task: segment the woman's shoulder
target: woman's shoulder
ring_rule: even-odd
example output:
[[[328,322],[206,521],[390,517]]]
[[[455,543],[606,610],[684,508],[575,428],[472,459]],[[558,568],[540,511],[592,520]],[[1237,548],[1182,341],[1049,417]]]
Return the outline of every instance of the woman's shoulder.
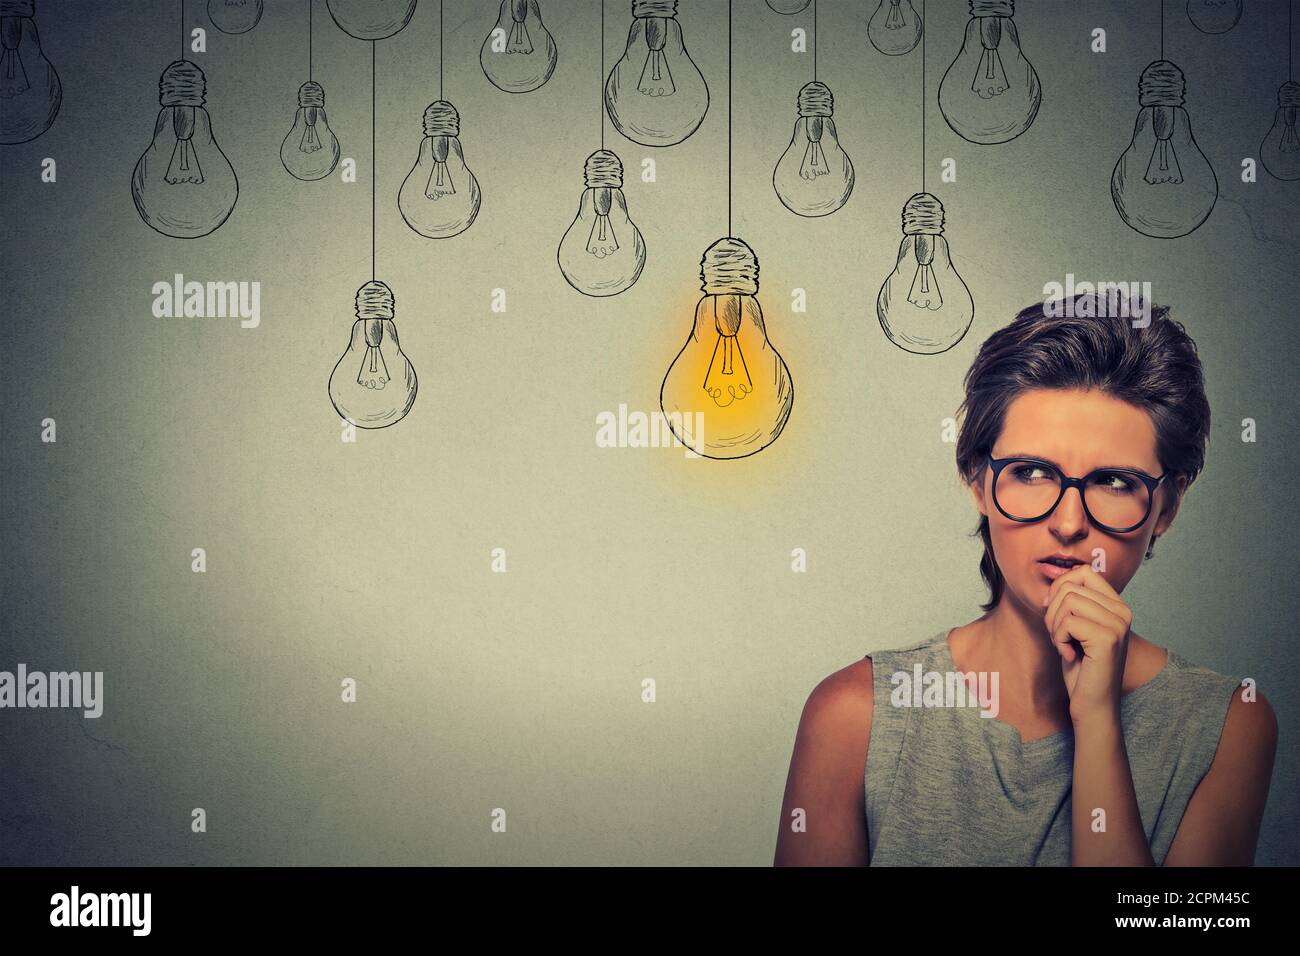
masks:
[[[1223,673],[1176,652],[1134,634],[1125,684],[1133,683],[1138,691],[1150,684],[1155,693],[1136,695],[1135,700],[1141,712],[1158,716],[1161,724],[1177,728],[1180,737],[1190,744],[1202,744],[1208,757],[1249,747],[1270,750],[1277,739],[1277,720],[1271,705],[1250,677]],[[1132,652],[1137,649],[1136,662]]]
[[[946,640],[947,630],[901,646],[875,651],[827,675],[812,690],[805,705],[801,723],[820,739],[842,741],[849,747],[864,746],[871,733],[871,721],[877,670],[886,675],[899,667],[900,660],[906,660],[910,670],[912,659],[938,652],[938,645]]]
[[[1228,692],[1242,683],[1242,678],[1217,671],[1185,656],[1171,648],[1164,647],[1136,634],[1130,636],[1124,684],[1125,692],[1141,688],[1150,683],[1166,690],[1165,697],[1173,696],[1194,697],[1211,694],[1227,697]]]
[[[816,726],[822,733],[839,731],[841,727],[862,729],[859,722],[866,722],[869,728],[874,682],[873,663],[870,657],[865,657],[827,675],[811,691],[804,708],[804,720]]]

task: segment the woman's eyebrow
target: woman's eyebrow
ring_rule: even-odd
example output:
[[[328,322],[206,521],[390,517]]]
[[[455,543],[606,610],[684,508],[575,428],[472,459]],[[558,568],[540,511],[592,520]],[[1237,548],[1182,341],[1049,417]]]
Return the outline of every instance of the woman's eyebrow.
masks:
[[[1001,458],[1023,458],[1032,459],[1044,462],[1064,471],[1065,469],[1057,462],[1040,454],[1017,452],[1013,452],[995,456]],[[1146,469],[1134,465],[1120,464],[1106,464],[1095,467],[1092,471],[1103,470],[1122,470],[1138,472],[1144,474],[1150,474]]]

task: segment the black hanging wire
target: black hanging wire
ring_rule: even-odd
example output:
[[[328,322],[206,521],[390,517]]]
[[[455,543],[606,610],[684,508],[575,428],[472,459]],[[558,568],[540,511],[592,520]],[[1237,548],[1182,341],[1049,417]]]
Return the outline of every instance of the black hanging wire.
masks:
[[[728,55],[727,59],[728,73],[728,117],[727,121],[728,139],[728,194],[727,217],[727,237],[732,239],[732,97],[732,0],[728,0]]]
[[[439,96],[439,100],[443,99],[443,8],[442,0],[439,0]]]
[[[600,0],[600,92],[601,96],[600,107],[600,127],[601,149],[605,148],[605,126],[604,122],[605,110],[604,97],[605,69],[605,0]]]
[[[180,28],[181,38],[181,59],[184,60],[186,53],[186,38],[187,38],[185,26],[185,5],[184,0],[181,0],[180,6],[181,14]]]
[[[308,78],[310,82],[313,78],[312,67],[312,22],[313,0],[308,0],[309,24],[309,69]]]
[[[1163,61],[1165,56],[1164,31],[1165,22],[1164,7],[1164,0],[1160,0],[1160,57]]]
[[[375,133],[376,119],[376,51],[375,47],[376,41],[371,41],[372,53],[372,151],[371,158],[372,180],[371,210],[372,214],[372,282],[376,278],[375,258],[376,236],[375,225],[376,164],[376,138]]]
[[[926,72],[925,40],[928,30],[923,29],[921,41],[922,53],[921,59],[922,67],[922,79],[921,83],[922,97],[922,120],[921,129],[922,161],[921,165],[922,179],[922,193],[926,192],[926,94],[925,90]],[[921,20],[923,25],[928,24],[925,11],[925,0],[922,0],[922,9]]]
[[[817,66],[818,44],[817,15],[817,9],[818,7],[817,0],[813,0],[813,19],[814,23],[813,30],[813,55],[814,77],[814,83],[817,79]]]

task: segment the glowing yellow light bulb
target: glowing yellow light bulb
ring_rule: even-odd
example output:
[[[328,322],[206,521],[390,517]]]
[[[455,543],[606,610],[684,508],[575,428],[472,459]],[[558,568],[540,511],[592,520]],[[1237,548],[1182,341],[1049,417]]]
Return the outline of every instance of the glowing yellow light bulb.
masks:
[[[728,237],[718,240],[705,252],[701,262],[702,297],[696,305],[691,333],[666,374],[661,391],[661,407],[676,438],[701,456],[718,459],[734,459],[754,454],[771,444],[782,432],[793,406],[793,384],[787,365],[769,341],[758,299],[758,261],[753,251],[742,240]],[[703,427],[692,428],[689,423],[703,421]]]

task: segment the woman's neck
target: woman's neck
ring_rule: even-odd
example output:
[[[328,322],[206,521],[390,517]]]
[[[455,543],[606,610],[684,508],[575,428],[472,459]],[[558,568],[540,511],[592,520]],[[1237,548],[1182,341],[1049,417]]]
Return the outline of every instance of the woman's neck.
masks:
[[[1051,641],[1041,610],[1032,612],[1004,594],[998,605],[967,627],[963,646],[958,646],[963,658],[959,666],[962,670],[997,671],[1006,702],[1014,702],[1011,711],[1046,716],[1068,714],[1069,698],[1061,672],[1061,657]]]

